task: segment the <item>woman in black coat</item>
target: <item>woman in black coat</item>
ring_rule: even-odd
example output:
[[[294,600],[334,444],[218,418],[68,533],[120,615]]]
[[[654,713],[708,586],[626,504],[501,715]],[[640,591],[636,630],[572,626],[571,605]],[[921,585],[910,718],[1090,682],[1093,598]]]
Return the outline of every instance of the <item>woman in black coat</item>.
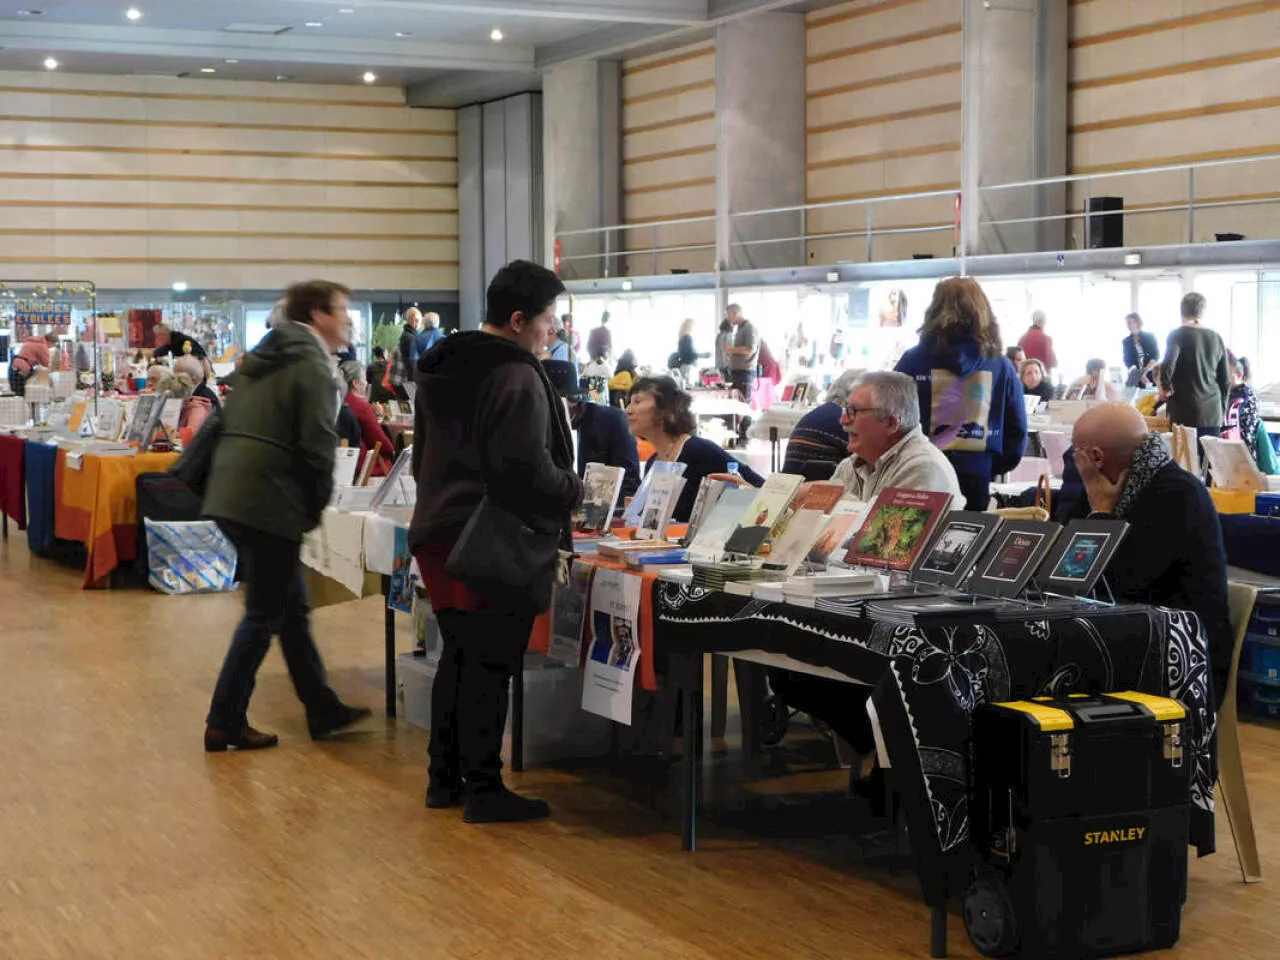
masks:
[[[1127,372],[1126,385],[1144,387],[1155,385],[1152,373],[1160,358],[1158,343],[1153,333],[1142,331],[1142,318],[1136,313],[1131,313],[1125,316],[1129,334],[1122,343],[1124,365]]]

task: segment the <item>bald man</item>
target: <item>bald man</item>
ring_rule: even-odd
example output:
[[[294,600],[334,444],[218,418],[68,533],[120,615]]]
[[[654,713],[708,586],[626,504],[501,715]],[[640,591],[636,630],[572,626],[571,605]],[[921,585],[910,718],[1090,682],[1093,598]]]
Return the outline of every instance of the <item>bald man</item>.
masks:
[[[1174,462],[1161,436],[1148,432],[1144,419],[1131,405],[1110,403],[1089,409],[1073,426],[1074,462],[1084,486],[1092,516],[1117,517],[1129,523],[1129,531],[1107,570],[1107,578],[1117,598],[1193,611],[1199,616],[1208,638],[1215,697],[1221,703],[1234,644],[1228,618],[1225,553],[1216,509],[1203,483]]]

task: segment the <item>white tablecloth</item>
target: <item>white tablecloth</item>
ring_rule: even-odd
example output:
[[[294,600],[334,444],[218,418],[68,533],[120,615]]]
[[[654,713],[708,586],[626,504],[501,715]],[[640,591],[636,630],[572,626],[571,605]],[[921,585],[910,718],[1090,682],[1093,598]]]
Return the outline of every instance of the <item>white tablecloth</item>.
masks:
[[[801,418],[813,409],[813,407],[793,407],[776,404],[769,409],[761,412],[747,433],[750,438],[768,441],[770,437],[770,429],[776,427],[780,441],[789,438]]]

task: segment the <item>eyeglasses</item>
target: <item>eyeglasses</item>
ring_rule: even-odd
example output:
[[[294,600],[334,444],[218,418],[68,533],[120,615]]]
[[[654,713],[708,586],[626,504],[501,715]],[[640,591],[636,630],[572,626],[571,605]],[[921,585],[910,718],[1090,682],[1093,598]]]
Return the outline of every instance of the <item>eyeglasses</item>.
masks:
[[[882,411],[883,408],[877,406],[865,407],[859,407],[851,405],[846,405],[844,409],[845,413],[850,420],[855,419],[861,413]]]

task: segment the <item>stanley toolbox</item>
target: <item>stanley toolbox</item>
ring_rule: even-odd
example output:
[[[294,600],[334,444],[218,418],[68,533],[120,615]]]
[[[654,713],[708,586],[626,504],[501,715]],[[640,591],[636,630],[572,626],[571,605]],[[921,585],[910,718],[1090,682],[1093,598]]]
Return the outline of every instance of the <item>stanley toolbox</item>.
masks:
[[[1186,710],[1179,701],[1133,692],[1094,696],[1082,694],[985,705],[974,712],[974,791],[971,824],[982,861],[965,901],[965,926],[975,946],[987,956],[1096,957],[1172,946],[1179,938],[1181,910],[1186,898],[1191,758],[1184,756]]]

